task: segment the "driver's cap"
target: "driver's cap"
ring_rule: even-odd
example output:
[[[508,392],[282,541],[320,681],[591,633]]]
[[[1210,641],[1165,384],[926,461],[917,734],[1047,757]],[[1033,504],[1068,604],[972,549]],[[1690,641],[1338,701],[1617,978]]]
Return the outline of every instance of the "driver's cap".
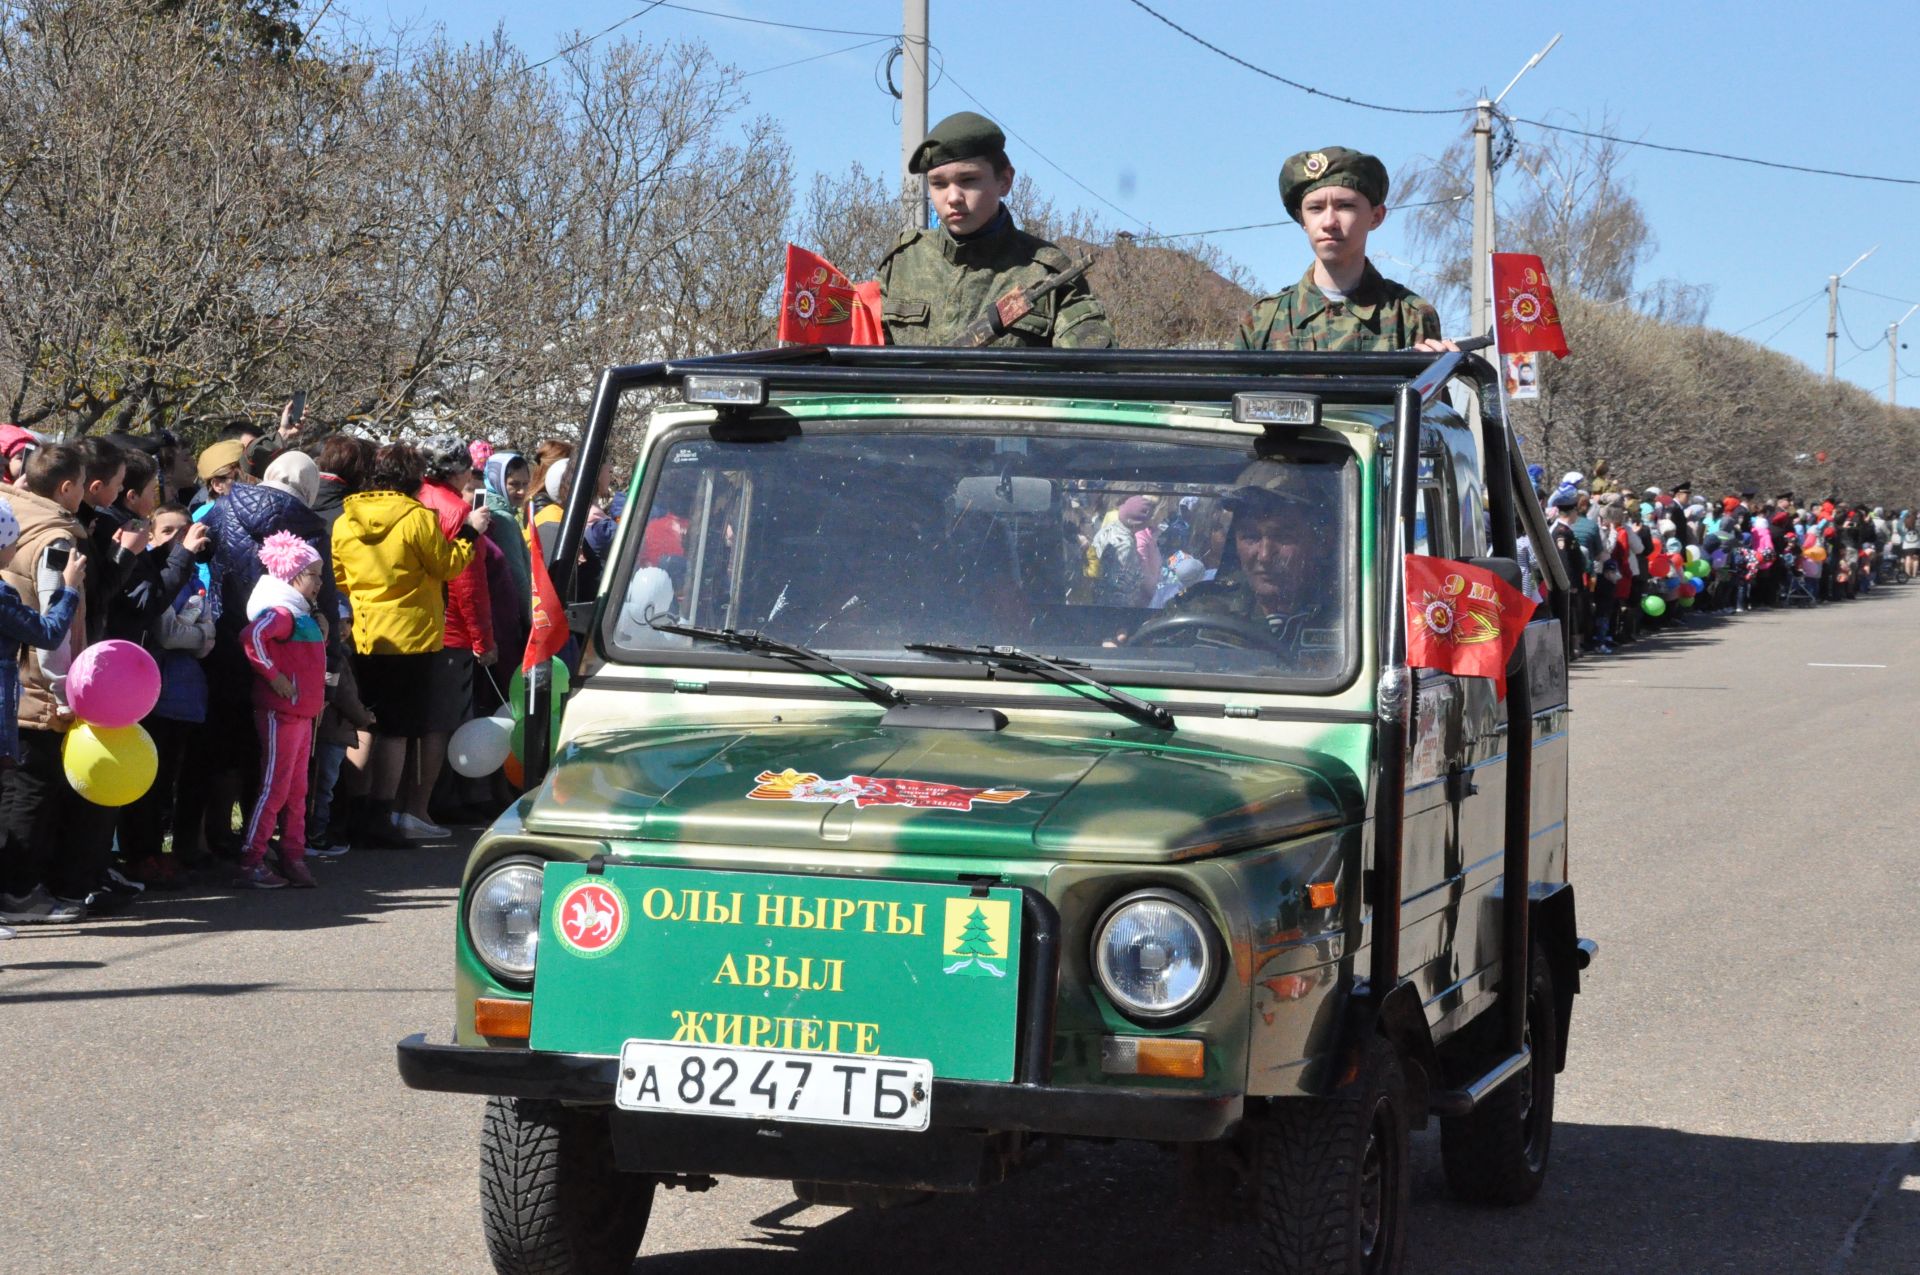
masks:
[[[1253,462],[1238,475],[1237,484],[1221,498],[1221,505],[1231,513],[1257,515],[1304,509],[1312,502],[1305,489],[1305,477],[1297,467],[1269,462]]]

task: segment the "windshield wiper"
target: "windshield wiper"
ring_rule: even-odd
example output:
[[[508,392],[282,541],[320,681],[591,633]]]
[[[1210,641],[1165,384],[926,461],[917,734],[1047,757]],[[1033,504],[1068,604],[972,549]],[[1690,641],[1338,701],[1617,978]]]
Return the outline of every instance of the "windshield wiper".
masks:
[[[1016,647],[997,645],[963,645],[929,642],[905,643],[906,649],[924,654],[977,661],[992,667],[1005,667],[1042,674],[1063,685],[1083,687],[1103,695],[1116,712],[1160,729],[1170,730],[1175,728],[1175,716],[1166,708],[1123,691],[1091,676],[1081,662],[1031,653]]]
[[[907,699],[903,692],[888,683],[847,666],[816,650],[769,636],[754,630],[739,630],[731,628],[711,628],[657,620],[650,624],[657,631],[713,641],[736,649],[758,653],[799,663],[818,673],[838,675],[854,682],[874,701],[888,707],[905,704]]]

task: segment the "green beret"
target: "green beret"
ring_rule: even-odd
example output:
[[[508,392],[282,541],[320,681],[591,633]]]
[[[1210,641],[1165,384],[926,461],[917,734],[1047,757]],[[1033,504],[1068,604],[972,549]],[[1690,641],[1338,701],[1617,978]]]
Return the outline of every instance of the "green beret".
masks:
[[[1279,176],[1279,187],[1287,212],[1297,222],[1301,220],[1300,207],[1307,194],[1322,187],[1337,186],[1355,190],[1375,205],[1384,204],[1389,188],[1389,178],[1383,163],[1374,156],[1342,147],[1327,147],[1294,154],[1284,163]]]
[[[985,116],[972,112],[959,112],[939,121],[913,153],[908,166],[910,174],[923,174],[934,168],[949,163],[995,156],[1005,149],[1005,136],[1001,129]]]

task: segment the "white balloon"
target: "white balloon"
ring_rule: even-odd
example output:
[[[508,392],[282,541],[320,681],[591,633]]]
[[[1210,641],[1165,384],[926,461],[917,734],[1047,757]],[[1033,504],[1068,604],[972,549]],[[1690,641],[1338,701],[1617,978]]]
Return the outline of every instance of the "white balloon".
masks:
[[[652,620],[672,618],[673,590],[671,578],[662,568],[649,566],[635,570],[616,622],[616,639],[622,646],[672,649],[690,647],[691,639],[683,635],[660,632],[652,627]]]
[[[467,778],[478,778],[491,774],[502,766],[509,756],[512,725],[511,719],[503,716],[470,719],[456,730],[448,741],[448,762],[457,774]]]

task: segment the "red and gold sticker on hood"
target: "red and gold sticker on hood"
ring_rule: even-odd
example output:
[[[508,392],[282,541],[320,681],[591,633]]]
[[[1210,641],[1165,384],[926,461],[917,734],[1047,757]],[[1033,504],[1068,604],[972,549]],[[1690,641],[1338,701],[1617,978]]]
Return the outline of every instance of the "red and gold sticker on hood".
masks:
[[[1030,790],[995,787],[979,788],[912,779],[886,778],[850,774],[838,779],[824,779],[820,775],[787,768],[781,772],[763,771],[756,776],[757,786],[746,794],[750,800],[835,804],[851,801],[859,808],[890,806],[969,812],[976,802],[1006,805],[1031,795]]]

